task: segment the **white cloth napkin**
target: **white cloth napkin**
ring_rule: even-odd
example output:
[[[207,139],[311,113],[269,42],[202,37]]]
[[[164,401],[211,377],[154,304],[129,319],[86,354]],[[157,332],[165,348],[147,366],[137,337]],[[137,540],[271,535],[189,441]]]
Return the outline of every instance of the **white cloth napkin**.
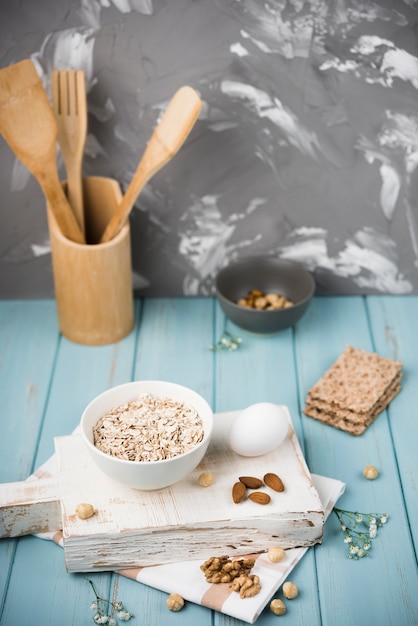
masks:
[[[168,593],[178,593],[186,600],[218,611],[251,624],[254,623],[267,604],[309,548],[305,547],[286,550],[286,558],[279,563],[271,563],[265,554],[253,555],[256,561],[251,573],[260,576],[261,590],[255,597],[241,599],[238,593],[231,590],[228,583],[220,584],[207,583],[200,569],[201,561],[191,561],[123,570],[117,573]],[[326,520],[345,488],[345,484],[338,480],[312,474],[312,478],[324,508]],[[56,473],[55,454],[28,480],[33,480],[47,476],[52,476]],[[42,539],[51,540],[62,546],[62,531],[36,534]],[[208,559],[213,555],[208,554]]]

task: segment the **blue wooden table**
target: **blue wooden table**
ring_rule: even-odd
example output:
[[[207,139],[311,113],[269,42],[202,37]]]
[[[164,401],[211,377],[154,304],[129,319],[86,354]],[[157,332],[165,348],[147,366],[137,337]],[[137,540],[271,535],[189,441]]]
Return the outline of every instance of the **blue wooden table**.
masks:
[[[408,626],[418,625],[418,589],[417,566],[418,530],[418,297],[371,296],[315,298],[305,318],[294,328],[270,337],[255,336],[228,324],[227,330],[243,339],[238,351],[210,351],[224,330],[224,318],[214,299],[154,299],[136,301],[136,329],[118,344],[101,347],[85,347],[69,342],[59,334],[54,301],[0,301],[0,482],[21,481],[54,453],[53,437],[72,433],[87,403],[106,388],[135,379],[166,379],[192,387],[208,400],[216,412],[239,409],[259,401],[271,401],[288,405],[310,471],[344,481],[348,487],[337,505],[352,511],[388,513],[388,522],[379,531],[368,559],[349,560],[336,515],[331,515],[325,526],[323,545],[310,549],[290,577],[299,586],[299,597],[287,603],[287,613],[279,618],[266,609],[256,622],[262,626],[279,622],[291,626],[370,626]],[[92,624],[92,591],[83,574],[71,575],[65,572],[62,548],[30,535],[17,540],[0,540],[0,626],[81,626]],[[348,344],[403,361],[404,373],[401,392],[361,437],[354,437],[302,415],[307,390],[319,378]],[[241,622],[189,603],[177,614],[166,608],[166,594],[112,573],[91,575],[101,596],[111,598],[115,593],[136,616],[129,624],[145,626],[163,625],[238,626]],[[377,480],[367,481],[361,471],[371,463],[381,471]]]

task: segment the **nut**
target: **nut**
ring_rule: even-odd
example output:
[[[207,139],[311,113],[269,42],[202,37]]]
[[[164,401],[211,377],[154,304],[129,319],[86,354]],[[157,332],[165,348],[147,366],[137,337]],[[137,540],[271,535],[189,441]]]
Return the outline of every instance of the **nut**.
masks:
[[[280,294],[272,293],[265,293],[262,291],[257,289],[253,289],[244,297],[239,298],[236,302],[236,304],[249,308],[261,310],[273,310],[290,307],[294,304],[291,300]]]
[[[274,563],[277,563],[281,561],[286,557],[286,553],[284,549],[278,546],[274,546],[269,549],[267,555],[269,560]]]
[[[171,593],[168,597],[166,601],[167,607],[172,611],[177,612],[175,611],[180,611],[184,606],[184,600],[182,596],[176,593]]]
[[[283,601],[279,599],[273,599],[270,604],[270,610],[276,615],[282,615],[286,613],[286,607]]]
[[[249,476],[241,476],[240,478],[239,476],[239,481],[243,483],[247,488],[253,489],[257,489],[261,487],[263,483],[261,479],[255,477]]]
[[[277,474],[271,473],[266,473],[264,476],[264,481],[267,486],[274,490],[278,492],[283,492],[284,490],[284,486],[282,481]]]
[[[363,473],[363,474],[368,480],[372,480],[376,479],[379,473],[378,469],[374,466],[373,465],[369,465],[364,468]]]
[[[206,487],[210,486],[215,482],[215,478],[213,474],[210,472],[202,472],[198,478],[198,482],[201,486]]]
[[[297,597],[299,592],[297,587],[295,583],[289,581],[284,583],[282,588],[283,594],[287,599],[293,599]]]
[[[79,518],[84,520],[89,518],[93,516],[95,513],[94,507],[91,504],[87,503],[80,503],[76,508],[76,514]]]
[[[268,302],[265,297],[261,296],[258,297],[254,299],[254,308],[259,309],[265,309],[267,306]]]
[[[236,591],[240,593],[240,598],[252,597],[258,594],[261,589],[261,586],[259,578],[257,575],[241,575],[233,581],[230,587],[233,591]]]
[[[217,557],[211,557],[200,566],[200,568],[204,573],[207,582],[214,583],[214,584],[231,582],[234,579],[243,575],[248,575],[255,563],[255,559],[251,559],[231,560],[227,555]]]
[[[243,501],[245,497],[246,493],[246,488],[243,482],[238,481],[233,485],[232,492],[232,496],[234,503],[239,503]]]
[[[265,505],[269,503],[271,499],[269,495],[266,493],[258,491],[249,494],[248,498],[254,502],[263,505]]]

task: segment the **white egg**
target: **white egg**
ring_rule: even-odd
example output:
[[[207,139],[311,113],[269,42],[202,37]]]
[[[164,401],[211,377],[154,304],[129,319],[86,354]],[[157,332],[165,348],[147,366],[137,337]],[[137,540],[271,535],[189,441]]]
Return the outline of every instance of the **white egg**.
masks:
[[[267,454],[276,448],[283,442],[287,435],[289,427],[288,417],[281,406],[268,402],[261,402],[249,406],[238,414],[235,418],[231,426],[229,433],[229,444],[232,450],[241,456],[253,457]]]

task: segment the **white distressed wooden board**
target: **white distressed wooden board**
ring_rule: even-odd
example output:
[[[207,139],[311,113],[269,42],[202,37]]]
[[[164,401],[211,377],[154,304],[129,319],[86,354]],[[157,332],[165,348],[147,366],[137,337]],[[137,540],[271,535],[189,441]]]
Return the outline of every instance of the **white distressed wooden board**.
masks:
[[[229,449],[225,440],[231,423],[237,412],[215,414],[215,428],[208,452],[198,468],[187,479],[158,492],[141,492],[126,487],[110,479],[95,467],[78,435],[55,438],[58,472],[56,477],[0,485],[0,538],[63,529],[65,562],[69,571],[98,571],[207,558],[208,554],[224,554],[237,555],[260,552],[278,544],[285,548],[309,546],[322,541],[324,512],[300,448],[287,407],[282,407],[288,416],[290,433],[284,443],[273,452],[262,457],[250,458],[240,457]],[[234,504],[231,495],[232,484],[242,475],[262,476],[269,471],[277,473],[285,483],[285,491],[280,494],[263,487],[273,497],[270,504],[262,506],[250,501]],[[82,501],[92,503],[98,514],[87,520],[80,520],[75,514],[76,506]],[[203,471],[210,471],[217,477],[213,486],[205,488],[198,485],[198,476]]]
[[[61,529],[62,525],[62,519],[60,501],[60,482],[58,477],[52,477],[12,483],[4,483],[0,485],[0,538],[15,537],[33,533],[38,533]]]
[[[66,567],[71,572],[119,569],[202,558],[212,554],[236,555],[261,552],[273,545],[289,548],[312,545],[322,541],[324,512],[299,445],[287,408],[283,407],[289,418],[289,435],[282,445],[272,453],[257,458],[244,458],[231,451],[225,440],[230,425],[237,412],[215,414],[215,426],[212,440],[207,453],[200,465],[188,478],[171,487],[156,492],[141,492],[126,487],[108,478],[92,462],[79,435],[57,438],[55,442],[62,483],[61,503]],[[232,486],[239,476],[248,475],[262,477],[267,472],[276,472],[282,479],[286,489],[281,494],[263,487],[272,497],[270,504],[262,506],[248,500],[236,505],[232,500],[231,493]],[[98,513],[88,520],[80,520],[74,513],[79,502],[90,502]],[[204,488],[198,484],[198,476],[203,471],[211,471],[217,478],[211,487]]]

